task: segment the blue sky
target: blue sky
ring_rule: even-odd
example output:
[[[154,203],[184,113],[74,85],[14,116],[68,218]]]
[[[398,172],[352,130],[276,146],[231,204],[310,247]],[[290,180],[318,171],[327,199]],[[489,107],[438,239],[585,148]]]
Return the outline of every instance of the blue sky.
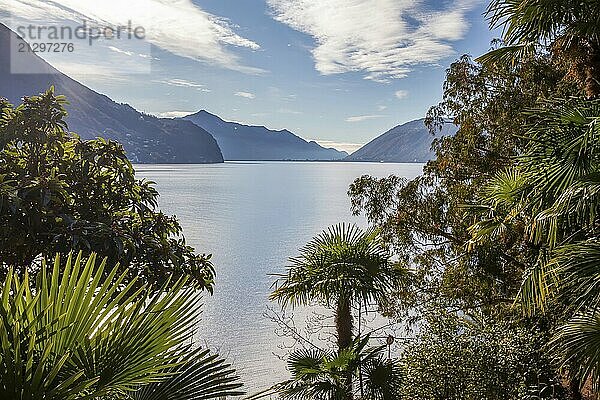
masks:
[[[145,40],[135,42],[100,39],[91,46],[79,45],[74,53],[43,55],[48,61],[79,81],[119,102],[125,102],[142,111],[161,116],[177,116],[205,109],[226,119],[278,129],[287,128],[303,137],[348,150],[365,143],[397,124],[423,117],[429,107],[440,100],[445,70],[451,62],[463,53],[478,55],[486,51],[493,36],[482,15],[487,2],[475,0],[216,0],[57,0],[52,2],[35,0],[0,0],[1,19],[13,28],[27,23],[46,24],[78,24],[83,20],[106,25],[124,24],[128,21],[145,28]]]

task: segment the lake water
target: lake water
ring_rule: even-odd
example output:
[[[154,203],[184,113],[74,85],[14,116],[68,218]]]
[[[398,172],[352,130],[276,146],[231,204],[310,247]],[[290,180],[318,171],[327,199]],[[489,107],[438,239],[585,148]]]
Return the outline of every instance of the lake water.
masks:
[[[213,261],[218,272],[214,296],[206,296],[201,322],[198,328],[199,341],[227,356],[235,365],[243,379],[249,392],[254,393],[288,377],[284,363],[274,353],[281,353],[277,346],[284,341],[274,333],[276,325],[263,315],[269,306],[275,306],[267,300],[274,277],[269,274],[284,272],[288,257],[296,255],[298,248],[328,226],[341,222],[353,222],[365,226],[364,218],[352,217],[347,191],[354,179],[365,174],[382,177],[392,174],[412,178],[421,173],[422,164],[270,162],[231,162],[217,165],[136,165],[137,176],[155,181],[160,194],[160,207],[165,213],[177,215],[182,224],[187,241],[200,252],[213,254]]]

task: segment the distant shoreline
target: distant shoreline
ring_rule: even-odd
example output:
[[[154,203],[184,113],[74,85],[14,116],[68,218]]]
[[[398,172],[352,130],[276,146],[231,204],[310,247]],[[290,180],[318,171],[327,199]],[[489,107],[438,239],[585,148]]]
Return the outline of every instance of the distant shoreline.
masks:
[[[225,160],[224,162],[214,163],[148,163],[132,162],[133,165],[217,165],[231,163],[346,163],[351,164],[353,163],[370,164],[426,164],[426,162],[405,162],[383,161],[359,161],[351,160],[353,161],[339,160]]]

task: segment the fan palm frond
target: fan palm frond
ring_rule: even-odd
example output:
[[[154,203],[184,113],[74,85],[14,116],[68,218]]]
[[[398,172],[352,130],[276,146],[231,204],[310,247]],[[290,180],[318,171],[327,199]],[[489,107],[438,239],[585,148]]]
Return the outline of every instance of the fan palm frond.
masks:
[[[576,311],[580,312],[584,310],[597,310],[600,306],[600,276],[599,272],[600,260],[600,242],[597,240],[587,240],[589,241],[579,242],[562,246],[558,249],[554,264],[553,272],[559,277],[561,284],[560,288],[565,301]]]
[[[501,47],[490,51],[482,56],[476,58],[475,61],[484,64],[509,64],[507,65],[515,64],[519,60],[531,58],[536,52],[536,43],[524,43],[515,45]]]
[[[543,308],[548,298],[566,288],[565,283],[574,290],[576,282],[582,282],[571,275],[578,269],[572,263],[583,259],[575,257],[568,261],[566,254],[584,254],[560,250],[564,241],[594,230],[600,197],[600,102],[576,99],[550,101],[530,112],[533,121],[527,133],[529,143],[524,154],[518,158],[517,165],[507,171],[498,174],[481,192],[484,203],[477,207],[480,220],[470,228],[473,244],[480,240],[497,240],[510,231],[513,226],[523,226],[528,238],[538,250],[537,262],[526,271],[519,295],[525,308],[529,312]],[[579,272],[583,273],[587,270],[583,268]]]
[[[181,357],[175,365],[164,370],[167,377],[160,381],[142,387],[132,395],[132,400],[193,400],[218,399],[230,396],[240,396],[245,394],[241,389],[243,385],[229,364],[225,360],[205,349],[197,349]]]
[[[301,399],[312,400],[341,400],[347,398],[348,382],[348,376],[364,375],[363,386],[363,391],[366,395],[365,399],[388,400],[396,399],[401,380],[401,370],[390,361],[384,359],[383,354],[385,346],[370,348],[367,343],[371,339],[367,336],[355,339],[351,347],[334,353],[316,349],[303,349],[292,352],[288,360],[288,368],[292,373],[292,378],[273,387],[269,392],[278,394],[281,398],[291,400]]]
[[[566,76],[574,79],[590,98],[596,98],[600,93],[600,77],[598,73],[598,54],[600,50],[600,3],[595,0],[492,0],[487,10],[486,15],[492,28],[503,28],[502,39],[504,46],[479,57],[478,61],[491,66],[500,64],[513,66],[523,61],[531,60],[537,54],[552,54],[556,60],[564,61],[567,72]]]
[[[564,367],[572,370],[570,372],[576,376],[583,382],[589,378],[597,385],[600,380],[600,371],[598,367],[600,364],[600,314],[596,313],[586,313],[574,317],[561,327],[558,333],[551,344],[561,357],[562,362]]]
[[[532,315],[538,310],[545,310],[548,299],[552,297],[557,291],[558,278],[551,264],[551,260],[546,252],[540,252],[535,263],[525,271],[524,276],[517,298],[526,313]]]
[[[400,398],[403,378],[403,374],[401,368],[392,360],[386,360],[378,351],[378,356],[363,363],[362,368],[362,375],[364,380],[365,392],[365,398],[375,400],[395,400]]]
[[[141,386],[158,383],[173,377],[190,353],[186,344],[192,336],[199,312],[201,292],[186,288],[185,278],[156,290],[145,286],[135,289],[135,279],[127,285],[122,284],[127,272],[117,275],[118,265],[105,274],[105,261],[98,266],[94,254],[84,263],[80,254],[74,261],[70,255],[63,265],[58,255],[50,272],[44,263],[33,286],[27,273],[22,279],[14,270],[9,273],[1,289],[0,314],[0,397],[20,400],[94,398],[116,396],[120,398],[132,395]],[[206,377],[216,379],[214,387],[219,387],[219,375],[209,373]]]
[[[288,273],[280,278],[275,284],[271,299],[280,301],[284,305],[305,305],[317,299],[330,303],[342,298],[366,302],[379,302],[383,300],[382,293],[389,293],[406,281],[409,272],[391,260],[391,255],[379,239],[378,232],[372,229],[364,231],[355,225],[339,224],[321,233],[302,248],[298,257],[292,258]]]

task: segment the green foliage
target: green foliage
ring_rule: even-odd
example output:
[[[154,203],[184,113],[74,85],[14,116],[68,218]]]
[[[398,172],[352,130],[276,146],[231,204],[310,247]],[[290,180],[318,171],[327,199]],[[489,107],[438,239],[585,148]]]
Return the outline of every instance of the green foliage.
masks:
[[[365,213],[369,220],[382,230],[382,236],[417,272],[412,291],[397,293],[400,304],[410,300],[419,309],[458,310],[460,315],[480,314],[485,326],[505,318],[516,322],[504,328],[523,341],[514,346],[497,332],[463,326],[447,318],[427,322],[427,331],[419,331],[416,342],[407,351],[410,369],[416,362],[415,385],[423,391],[409,396],[420,398],[524,398],[529,379],[523,367],[543,365],[537,355],[548,349],[560,355],[576,397],[578,385],[590,376],[598,384],[599,368],[597,308],[600,295],[597,272],[600,261],[598,246],[599,140],[599,102],[579,99],[585,93],[589,99],[600,95],[600,3],[596,0],[492,0],[487,14],[493,27],[503,27],[503,43],[474,63],[465,56],[448,69],[443,101],[429,111],[426,121],[433,130],[448,119],[460,127],[455,137],[438,138],[434,143],[437,158],[426,165],[424,175],[410,182],[396,177],[381,179],[362,177],[349,190],[354,213]],[[558,324],[558,333],[548,348],[546,335],[529,336],[519,331],[522,327],[552,332]],[[511,304],[518,295],[534,318],[514,317]],[[492,361],[493,369],[483,362],[501,353],[506,348],[509,358]],[[526,380],[518,381],[511,369],[522,372]],[[450,371],[451,359],[457,371]],[[552,374],[544,373],[550,383]]]
[[[380,378],[387,373],[380,360],[378,365],[372,356],[365,357],[362,365],[360,354],[367,344],[368,338],[353,339],[353,322],[352,305],[375,304],[384,309],[388,304],[389,294],[402,289],[410,278],[410,272],[399,263],[393,262],[389,251],[383,244],[377,230],[370,229],[365,231],[354,225],[338,224],[321,233],[302,248],[298,257],[292,258],[288,273],[277,280],[271,298],[285,305],[308,305],[317,301],[335,309],[336,328],[338,352],[301,351],[292,354],[289,365],[293,376],[292,380],[276,388],[283,397],[292,398],[329,399],[351,399],[353,395],[353,383],[357,371],[362,373],[360,365],[372,367],[366,372],[372,389],[378,393],[375,398],[380,398],[381,393],[388,393],[385,384],[392,385],[396,382]],[[382,385],[380,389],[375,390],[376,385]]]
[[[384,304],[387,293],[401,286],[408,278],[408,271],[391,260],[391,256],[380,240],[377,231],[371,230],[364,231],[354,225],[339,224],[330,228],[308,242],[300,251],[300,256],[290,259],[291,264],[286,275],[282,275],[279,281],[275,283],[275,288],[270,299],[279,301],[285,305],[308,305],[312,301],[322,301],[328,305],[336,302],[349,300],[353,302]]]
[[[488,189],[483,197],[485,203],[480,208],[485,210],[479,222],[472,227],[474,241],[498,241],[511,229],[501,230],[497,226],[504,225],[510,227],[516,224],[524,226],[527,239],[540,250],[538,260],[527,270],[520,294],[526,309],[531,312],[559,303],[565,307],[562,317],[567,319],[554,340],[555,348],[562,357],[564,366],[585,381],[589,376],[598,384],[600,359],[596,351],[598,334],[597,309],[600,298],[600,283],[597,272],[600,265],[599,236],[597,232],[600,203],[598,192],[600,185],[600,101],[573,99],[552,101],[531,112],[534,118],[527,135],[529,143],[510,175],[513,179],[500,175],[489,182]],[[494,192],[509,192],[517,194],[513,196],[493,196]]]
[[[245,393],[239,389],[243,386],[232,367],[216,354],[211,354],[209,350],[199,349],[183,354],[174,365],[163,370],[167,376],[160,381],[143,386],[131,395],[131,400],[188,400],[221,399],[231,396],[240,396]]]
[[[538,123],[555,142],[563,136],[542,123],[563,103],[558,101],[540,118],[540,107],[552,98],[568,98],[581,95],[582,88],[569,79],[569,65],[560,62],[558,55],[536,50],[532,52],[520,47],[524,43],[508,43],[512,48],[500,47],[494,55],[508,55],[523,50],[522,58],[511,58],[512,62],[489,62],[479,64],[464,56],[451,65],[447,73],[443,101],[430,109],[426,121],[434,134],[442,122],[451,121],[460,128],[455,136],[438,138],[433,142],[437,157],[425,166],[423,175],[410,181],[394,176],[381,179],[365,176],[356,180],[349,190],[354,214],[364,213],[402,260],[416,269],[411,287],[396,293],[396,315],[408,322],[425,323],[429,331],[417,330],[415,343],[422,343],[421,348],[410,345],[407,352],[419,366],[410,373],[420,393],[406,395],[410,398],[525,398],[525,388],[530,382],[514,380],[519,376],[507,372],[516,362],[498,359],[487,365],[477,363],[485,361],[485,353],[501,355],[502,346],[513,346],[498,333],[481,336],[472,330],[464,336],[458,335],[466,329],[447,318],[423,321],[423,315],[457,310],[460,315],[479,315],[483,325],[506,319],[512,321],[509,333],[523,328],[550,331],[560,320],[569,301],[566,295],[529,321],[514,315],[513,302],[518,295],[542,298],[556,290],[555,279],[561,272],[552,266],[550,275],[538,267],[549,265],[550,255],[547,241],[532,240],[532,232],[558,232],[558,244],[577,232],[577,226],[564,230],[552,220],[550,209],[538,220],[529,215],[532,205],[543,201],[528,184],[535,173],[540,181],[548,178],[547,170],[535,172],[530,176],[526,170],[513,168],[519,156],[528,151],[531,144],[527,128]],[[593,182],[580,182],[568,196],[562,196],[561,208],[578,209],[582,220],[595,214],[590,210],[583,211],[585,203],[595,196]],[[523,341],[515,348],[507,347],[512,357],[526,367],[528,359],[520,353],[544,355],[550,335],[518,335]],[[548,168],[552,165],[568,168],[584,148],[565,141],[562,148],[550,141],[544,151],[534,157],[565,157],[558,163],[543,161]],[[517,9],[523,4],[542,4],[544,0],[493,1]],[[474,353],[461,349],[474,347],[485,336],[489,342]],[[579,134],[572,126],[563,131],[575,141]],[[449,331],[436,343],[432,329]],[[547,383],[554,379],[550,362],[544,374]],[[462,347],[451,348],[452,340],[458,340]],[[535,290],[541,281],[546,292]],[[570,277],[570,283],[574,285],[583,282]],[[530,365],[543,366],[533,357]],[[581,250],[579,254],[582,259],[588,250]],[[591,278],[593,267],[589,264],[588,272]],[[474,236],[474,225],[481,236]],[[549,0],[555,4],[568,2]],[[456,377],[450,369],[457,368]],[[508,390],[513,386],[521,391]]]
[[[354,394],[358,399],[381,400],[393,400],[398,399],[402,379],[400,367],[392,361],[385,359],[384,354],[385,347],[371,348],[367,347],[369,336],[355,340],[351,347],[335,353],[319,349],[300,349],[293,352],[288,359],[288,367],[292,375],[291,379],[275,386],[272,390],[283,399],[334,400],[347,398],[348,376],[353,376],[355,381],[362,382],[353,388]]]
[[[460,400],[531,399],[550,399],[563,398],[564,394],[560,384],[559,377],[555,375],[551,360],[542,351],[543,344],[547,341],[543,333],[508,322],[462,318],[448,313],[436,313],[430,316],[417,337],[408,343],[400,360],[403,369],[404,381],[402,388],[404,398]]]
[[[600,103],[574,99],[570,101],[556,100],[530,112],[533,119],[527,134],[530,141],[518,163],[512,170],[498,175],[488,183],[483,193],[486,205],[479,207],[482,212],[480,219],[472,228],[474,242],[480,240],[495,241],[500,240],[516,226],[523,227],[528,240],[539,249],[538,262],[530,269],[524,287],[526,304],[542,307],[559,270],[555,268],[548,269],[552,264],[550,254],[558,250],[564,260],[572,257],[566,255],[576,249],[560,248],[566,241],[571,243],[596,237],[593,233],[596,224],[598,203],[597,191],[598,183],[598,162],[600,151],[600,130],[598,126]],[[578,297],[571,297],[570,302],[578,302]]]
[[[584,380],[589,377],[597,390],[600,380],[600,371],[598,367],[600,348],[600,315],[597,313],[588,313],[574,316],[560,327],[554,340],[554,349],[562,355],[564,364],[571,368],[574,375]]]
[[[476,203],[480,192],[488,180],[514,163],[514,157],[521,152],[526,142],[523,127],[532,116],[521,113],[523,109],[532,108],[542,99],[558,94],[578,93],[577,89],[562,81],[563,73],[546,57],[538,57],[514,66],[478,65],[465,56],[451,65],[447,73],[443,101],[431,109],[426,120],[433,130],[443,121],[450,120],[460,127],[456,136],[437,138],[434,143],[436,158],[425,166],[424,175],[410,181],[395,177],[379,179],[367,176],[357,179],[349,190],[354,214],[364,213],[370,222],[379,228],[385,241],[392,246],[397,254],[417,270],[412,290],[398,293],[399,303],[412,303],[412,307],[420,307],[441,296],[450,304],[466,310],[482,308],[493,314],[509,307],[519,290],[522,274],[538,254],[538,249],[531,246],[517,227],[501,241],[468,247],[471,236],[468,228],[475,222],[464,205]],[[404,311],[400,305],[396,311]]]
[[[1,290],[0,316],[0,398],[25,399],[129,398],[139,388],[149,384],[161,386],[178,379],[174,374],[194,370],[197,379],[187,393],[207,394],[206,399],[234,391],[239,387],[235,379],[222,379],[234,373],[221,362],[203,352],[191,353],[187,343],[192,336],[199,311],[200,292],[185,287],[186,279],[166,284],[158,291],[145,286],[135,289],[135,281],[125,284],[127,271],[120,273],[118,266],[110,270],[105,270],[106,260],[96,268],[94,254],[83,264],[81,254],[74,262],[70,256],[63,266],[57,256],[51,272],[43,264],[34,284],[29,282],[29,275],[26,271],[23,276],[10,269]],[[176,386],[163,387],[162,391],[169,394],[161,398],[186,399]]]
[[[32,267],[42,255],[82,250],[88,254],[95,252],[108,257],[110,262],[131,268],[125,282],[138,275],[143,281],[161,284],[172,274],[178,276],[191,275],[196,285],[210,289],[213,282],[214,272],[209,256],[195,254],[193,248],[187,246],[178,220],[157,211],[158,194],[151,182],[136,179],[134,170],[120,144],[102,139],[85,141],[67,131],[66,123],[65,98],[54,95],[52,89],[42,95],[24,98],[23,104],[15,108],[4,100],[0,100],[0,259],[2,263],[2,273],[6,273],[7,265],[16,266],[21,271]]]
[[[574,79],[590,98],[600,95],[600,4],[595,0],[492,0],[487,12],[492,28],[503,27],[503,39],[505,46],[498,48],[479,58],[479,61],[489,64],[503,64],[520,62],[535,57],[535,53],[546,52],[552,53],[554,59],[568,68],[566,76]]]

